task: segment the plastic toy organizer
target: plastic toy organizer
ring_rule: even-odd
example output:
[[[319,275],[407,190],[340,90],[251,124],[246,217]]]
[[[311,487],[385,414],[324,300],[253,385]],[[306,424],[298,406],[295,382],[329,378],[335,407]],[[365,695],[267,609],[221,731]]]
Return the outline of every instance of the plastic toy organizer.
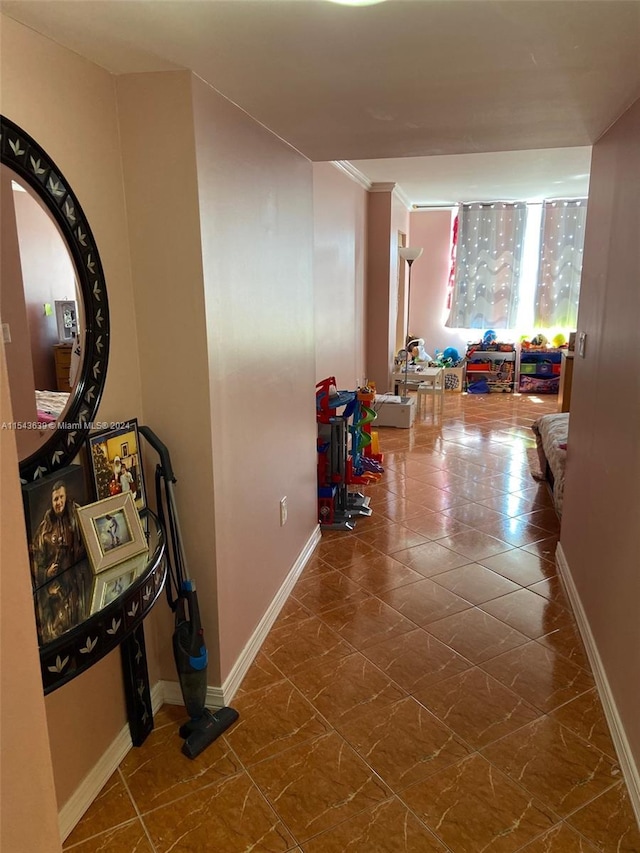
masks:
[[[370,499],[349,487],[377,482],[383,476],[382,455],[379,450],[378,434],[370,429],[376,418],[376,413],[371,407],[375,394],[375,388],[369,386],[353,391],[338,391],[335,377],[329,377],[316,385],[316,411],[318,427],[317,451],[318,455],[317,471],[318,479],[318,520],[323,528],[349,530],[354,529],[356,517],[371,516]]]
[[[518,389],[520,393],[557,394],[559,390],[562,354],[562,350],[550,350],[523,350],[521,354],[519,374]]]
[[[469,345],[466,355],[466,388],[469,393],[478,393],[513,392],[515,387],[515,376],[516,352],[513,344],[499,343],[494,343],[489,345],[477,344]]]

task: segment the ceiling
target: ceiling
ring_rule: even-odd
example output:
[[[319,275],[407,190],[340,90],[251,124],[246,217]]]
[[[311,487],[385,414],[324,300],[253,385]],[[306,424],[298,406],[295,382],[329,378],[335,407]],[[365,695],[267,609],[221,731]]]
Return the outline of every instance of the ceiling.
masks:
[[[311,160],[349,160],[371,181],[397,182],[411,203],[438,203],[460,201],[454,185],[444,186],[444,175],[480,165],[480,172],[464,183],[465,200],[478,200],[485,194],[488,175],[507,180],[492,188],[493,197],[526,197],[540,193],[539,184],[527,190],[526,176],[551,167],[548,182],[557,195],[580,195],[578,176],[588,173],[589,146],[640,96],[640,0],[393,0],[359,8],[318,0],[1,0],[1,11],[116,74],[187,67]],[[485,152],[512,152],[506,159]],[[451,160],[462,153],[469,159]]]
[[[433,156],[429,157],[364,160],[350,161],[350,165],[363,175],[371,183],[384,183],[395,182],[409,206],[450,206],[460,202],[510,200],[540,201],[551,198],[578,198],[588,196],[591,147],[580,147]]]

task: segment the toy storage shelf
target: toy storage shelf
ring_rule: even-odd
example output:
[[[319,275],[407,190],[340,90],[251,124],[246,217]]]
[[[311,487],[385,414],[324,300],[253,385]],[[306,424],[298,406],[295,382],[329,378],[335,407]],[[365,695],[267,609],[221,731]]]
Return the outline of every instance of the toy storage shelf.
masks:
[[[489,392],[494,393],[498,392],[511,393],[515,391],[516,371],[516,351],[514,347],[509,350],[492,349],[487,351],[473,346],[467,352],[467,359],[465,375],[465,388],[468,392],[470,385],[484,379],[487,383]]]
[[[523,393],[550,394],[558,394],[562,356],[562,350],[554,349],[544,350],[523,350],[521,354],[518,381],[518,392]]]

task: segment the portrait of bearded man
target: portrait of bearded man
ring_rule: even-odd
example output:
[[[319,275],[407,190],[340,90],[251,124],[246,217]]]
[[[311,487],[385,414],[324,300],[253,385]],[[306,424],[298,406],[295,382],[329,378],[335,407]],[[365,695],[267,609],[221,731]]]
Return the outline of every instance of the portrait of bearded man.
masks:
[[[75,503],[67,496],[67,486],[60,480],[54,483],[51,492],[51,505],[44,515],[33,538],[31,549],[34,586],[37,588],[69,568],[86,555],[75,512]]]
[[[22,489],[37,626],[40,644],[52,641],[85,619],[92,586],[92,573],[86,553],[76,510],[87,502],[87,490],[85,473],[81,465],[73,464],[60,469],[56,472],[23,485]]]

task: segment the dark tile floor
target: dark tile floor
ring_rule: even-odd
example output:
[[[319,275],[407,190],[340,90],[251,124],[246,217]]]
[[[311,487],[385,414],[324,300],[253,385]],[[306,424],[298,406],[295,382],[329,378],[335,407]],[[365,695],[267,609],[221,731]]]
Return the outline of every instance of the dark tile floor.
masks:
[[[529,425],[536,416],[555,409],[555,398],[502,395],[474,396],[447,394],[442,412],[434,415],[430,404],[411,430],[379,429],[386,470],[380,482],[367,488],[375,512],[351,533],[326,531],[232,703],[240,712],[240,721],[193,763],[181,755],[177,725],[183,711],[165,706],[156,717],[156,728],[142,748],[131,751],[65,844],[76,853],[200,853],[268,853],[517,853],[640,853],[640,837],[586,657],[553,560],[560,527],[546,488],[530,478],[526,450],[534,445]]]

